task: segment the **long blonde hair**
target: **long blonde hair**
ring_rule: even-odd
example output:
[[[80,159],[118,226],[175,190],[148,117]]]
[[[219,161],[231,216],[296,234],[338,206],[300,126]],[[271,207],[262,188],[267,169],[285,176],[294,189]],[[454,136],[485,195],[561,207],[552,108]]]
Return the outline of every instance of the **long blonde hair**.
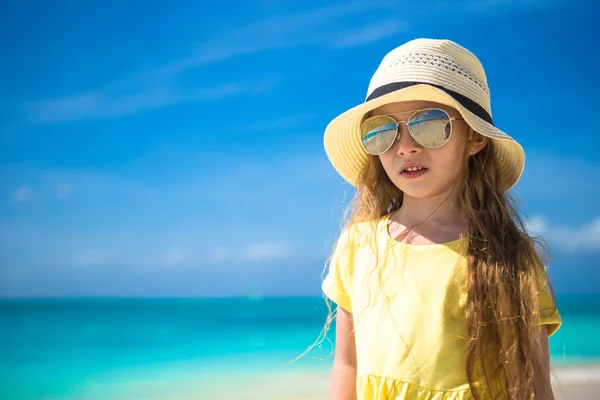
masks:
[[[528,235],[514,200],[508,193],[501,190],[499,168],[493,153],[493,139],[477,154],[470,156],[465,149],[463,163],[463,183],[459,198],[468,240],[467,253],[467,302],[466,306],[467,348],[465,363],[465,371],[474,397],[479,400],[483,393],[485,398],[538,399],[550,398],[551,386],[549,378],[540,371],[544,355],[535,323],[540,319],[539,291],[547,284],[553,301],[555,297],[544,266],[548,252],[542,238]],[[377,157],[369,155],[369,161],[356,187],[356,194],[345,212],[346,227],[361,222],[377,220],[402,206],[403,194],[390,180]],[[335,318],[333,309],[328,301],[329,315],[319,338],[324,338],[328,328]]]

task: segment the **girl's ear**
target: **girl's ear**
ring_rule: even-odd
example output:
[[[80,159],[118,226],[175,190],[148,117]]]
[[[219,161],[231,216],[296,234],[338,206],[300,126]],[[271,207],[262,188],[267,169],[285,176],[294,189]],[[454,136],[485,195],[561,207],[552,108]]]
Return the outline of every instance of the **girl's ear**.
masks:
[[[469,153],[470,156],[475,155],[485,147],[489,141],[489,138],[480,134],[469,127],[469,140],[467,144]]]

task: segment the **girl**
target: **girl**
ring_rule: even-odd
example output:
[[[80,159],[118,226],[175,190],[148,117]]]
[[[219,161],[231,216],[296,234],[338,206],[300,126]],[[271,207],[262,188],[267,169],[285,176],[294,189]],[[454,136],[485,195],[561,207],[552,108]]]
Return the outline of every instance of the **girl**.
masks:
[[[553,399],[549,369],[548,338],[562,323],[546,273],[541,242],[528,235],[507,191],[517,183],[524,169],[525,152],[515,140],[494,126],[485,71],[477,58],[466,49],[449,40],[415,39],[387,53],[371,80],[365,102],[341,114],[327,126],[324,141],[326,153],[335,170],[356,189],[348,221],[336,243],[322,287],[327,297],[336,303],[336,343],[330,390],[330,400],[369,399]]]

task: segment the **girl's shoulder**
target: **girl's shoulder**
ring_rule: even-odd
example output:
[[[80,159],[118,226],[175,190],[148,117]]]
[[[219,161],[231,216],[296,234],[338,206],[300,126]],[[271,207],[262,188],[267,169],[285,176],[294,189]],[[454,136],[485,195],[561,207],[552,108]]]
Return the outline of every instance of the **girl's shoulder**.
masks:
[[[389,215],[385,215],[372,220],[356,222],[347,225],[342,231],[338,240],[338,245],[351,248],[356,250],[364,246],[369,246],[374,244],[372,243],[381,243],[383,244],[388,241],[389,237],[387,230],[387,222],[389,218]]]

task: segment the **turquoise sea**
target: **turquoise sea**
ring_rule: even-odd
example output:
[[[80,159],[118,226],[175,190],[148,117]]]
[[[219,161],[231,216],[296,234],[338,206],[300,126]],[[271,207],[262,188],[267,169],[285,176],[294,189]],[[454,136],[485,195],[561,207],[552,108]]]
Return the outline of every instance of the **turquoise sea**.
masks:
[[[286,365],[317,340],[327,314],[327,308],[322,298],[265,298],[261,299],[230,298],[226,299],[58,299],[0,300],[0,399],[21,400],[126,399],[166,398],[177,390],[193,391],[188,398],[211,399],[210,391],[222,384],[236,384],[227,378],[232,375],[251,377],[258,371],[274,375],[288,371],[325,369],[330,367],[332,346],[327,340],[296,362]],[[600,296],[559,296],[557,300],[563,319],[563,326],[551,339],[551,356],[554,366],[600,364]],[[333,329],[328,336],[333,339]]]

